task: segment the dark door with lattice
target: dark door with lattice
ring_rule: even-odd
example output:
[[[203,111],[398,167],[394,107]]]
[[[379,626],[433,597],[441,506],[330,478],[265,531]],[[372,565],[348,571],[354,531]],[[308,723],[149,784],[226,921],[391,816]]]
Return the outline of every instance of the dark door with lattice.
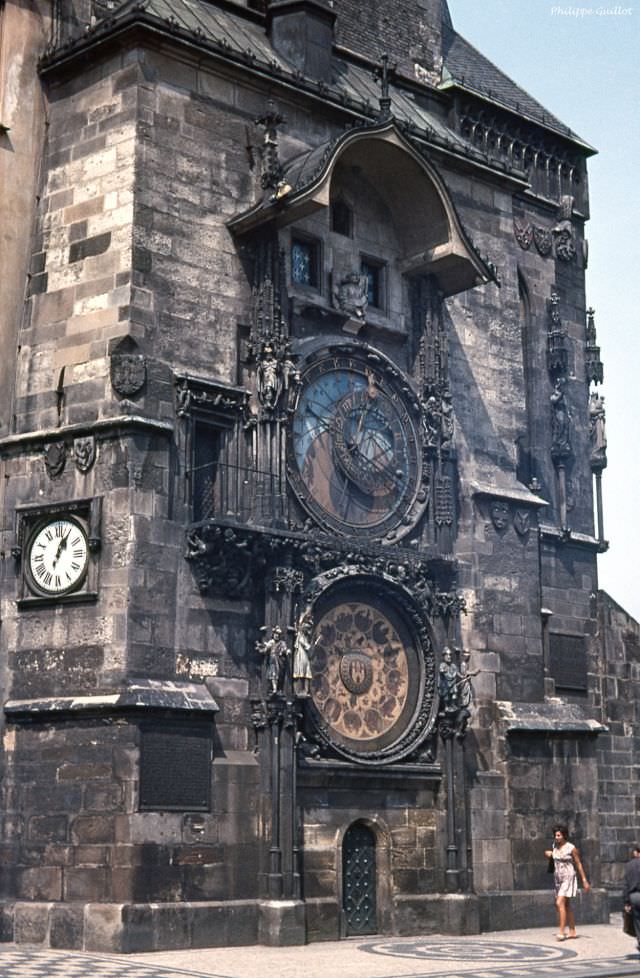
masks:
[[[363,824],[355,823],[346,831],[343,844],[343,906],[346,935],[377,934],[376,905],[376,862],[375,837],[372,831]]]

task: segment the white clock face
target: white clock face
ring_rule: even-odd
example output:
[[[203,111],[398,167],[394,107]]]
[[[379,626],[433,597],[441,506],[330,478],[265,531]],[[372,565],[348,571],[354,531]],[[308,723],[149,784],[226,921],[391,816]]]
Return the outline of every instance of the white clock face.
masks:
[[[36,588],[45,594],[60,595],[71,591],[79,585],[84,577],[88,562],[88,548],[86,535],[78,522],[69,518],[60,518],[49,521],[37,531],[30,544],[28,557],[30,575]]]

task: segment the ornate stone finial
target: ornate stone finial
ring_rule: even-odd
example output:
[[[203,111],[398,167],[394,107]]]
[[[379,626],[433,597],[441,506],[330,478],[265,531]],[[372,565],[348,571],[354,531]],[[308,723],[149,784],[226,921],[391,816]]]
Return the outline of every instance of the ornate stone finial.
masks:
[[[597,344],[597,337],[594,317],[596,312],[591,306],[587,311],[587,321],[585,329],[586,344],[585,355],[585,371],[587,384],[591,382],[598,384],[603,382],[603,364],[600,357],[600,348]]]
[[[568,368],[567,336],[563,328],[559,312],[559,295],[553,291],[549,301],[549,326],[547,338],[547,367],[552,378],[566,376]]]
[[[396,63],[389,65],[389,55],[385,54],[381,57],[382,64],[374,69],[373,73],[375,80],[379,82],[381,87],[381,93],[379,101],[379,119],[386,119],[392,117],[391,106],[391,100],[389,92],[389,85],[391,80],[395,77],[397,67]]]
[[[263,171],[261,181],[262,188],[277,191],[282,181],[283,173],[282,165],[279,159],[278,144],[278,127],[286,122],[285,117],[277,111],[273,101],[269,100],[267,104],[267,111],[255,120],[255,124],[264,128],[263,157]]]

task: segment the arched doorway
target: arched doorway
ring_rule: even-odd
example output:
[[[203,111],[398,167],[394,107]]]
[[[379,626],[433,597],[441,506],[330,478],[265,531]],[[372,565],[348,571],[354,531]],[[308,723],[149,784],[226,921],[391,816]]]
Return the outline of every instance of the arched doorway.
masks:
[[[345,936],[372,934],[378,933],[376,898],[376,840],[374,832],[361,822],[356,822],[349,827],[344,837],[342,851],[343,884],[342,901],[345,926]]]

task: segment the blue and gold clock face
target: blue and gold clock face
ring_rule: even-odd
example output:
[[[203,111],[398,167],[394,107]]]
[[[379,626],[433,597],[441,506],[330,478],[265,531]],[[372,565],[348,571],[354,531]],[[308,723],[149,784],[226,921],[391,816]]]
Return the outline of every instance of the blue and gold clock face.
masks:
[[[344,533],[378,538],[402,536],[414,521],[409,514],[420,494],[421,458],[418,434],[419,423],[411,401],[403,392],[409,389],[396,370],[376,355],[345,353],[320,357],[308,367],[302,378],[302,388],[290,433],[290,481],[301,503],[313,517],[330,529]]]

